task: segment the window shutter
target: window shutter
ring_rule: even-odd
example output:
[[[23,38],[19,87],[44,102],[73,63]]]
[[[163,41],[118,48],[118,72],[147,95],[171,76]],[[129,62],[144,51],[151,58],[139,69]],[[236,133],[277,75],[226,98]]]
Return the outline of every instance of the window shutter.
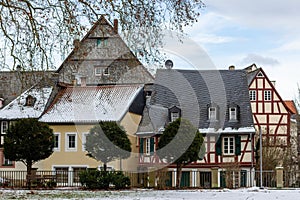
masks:
[[[221,136],[220,136],[217,141],[215,147],[216,145],[216,154],[218,155],[222,155],[222,140]]]
[[[154,151],[154,138],[152,138],[154,137],[150,138],[150,155],[153,155]]]
[[[144,152],[144,147],[143,142],[144,144],[144,138],[140,138],[139,144],[140,146],[140,153],[143,154]]]
[[[241,137],[239,136],[235,136],[235,155],[241,155]]]

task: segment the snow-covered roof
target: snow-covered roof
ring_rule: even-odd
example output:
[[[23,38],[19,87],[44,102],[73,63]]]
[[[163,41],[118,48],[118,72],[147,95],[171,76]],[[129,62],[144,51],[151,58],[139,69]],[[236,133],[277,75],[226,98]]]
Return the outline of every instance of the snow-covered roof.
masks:
[[[41,88],[33,87],[24,92],[19,96],[3,108],[0,111],[0,119],[5,119],[9,120],[27,118],[39,118],[45,109],[46,106],[53,89],[52,87],[47,87]],[[33,106],[27,105],[26,104],[26,99],[30,96],[35,99],[34,104]]]
[[[254,127],[241,127],[237,129],[234,129],[230,127],[226,127],[225,129],[218,129],[218,130],[214,128],[209,128],[199,129],[199,132],[202,133],[206,134],[207,133],[215,133],[219,134],[224,133],[239,133],[237,134],[246,133],[255,133],[256,131]]]
[[[75,87],[68,87],[64,89],[58,93],[57,98],[45,113],[39,120],[43,122],[54,123],[77,123],[75,122],[85,123],[103,121],[120,121],[126,113],[137,95],[142,90],[143,86],[141,85],[112,85],[108,86],[97,86]]]

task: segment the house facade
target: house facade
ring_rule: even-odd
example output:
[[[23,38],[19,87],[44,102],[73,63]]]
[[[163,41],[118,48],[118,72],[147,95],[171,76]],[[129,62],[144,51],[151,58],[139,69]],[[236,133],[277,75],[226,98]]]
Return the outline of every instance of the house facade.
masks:
[[[173,187],[175,184],[175,166],[165,163],[163,158],[159,158],[156,154],[156,148],[160,137],[165,127],[171,122],[180,117],[187,119],[203,134],[205,140],[204,143],[206,151],[203,159],[185,166],[183,170],[183,176],[188,180],[181,186],[216,187],[244,187],[253,185],[253,170],[255,165],[254,152],[254,140],[255,132],[248,93],[248,88],[246,74],[245,70],[209,70],[205,71],[187,70],[179,70],[168,69],[164,70],[158,70],[155,79],[153,90],[148,92],[147,98],[142,120],[137,133],[136,134],[139,138],[140,157],[139,162],[141,170],[148,171],[162,167],[168,166],[168,171],[172,173],[171,180]],[[231,179],[231,183],[227,182]]]

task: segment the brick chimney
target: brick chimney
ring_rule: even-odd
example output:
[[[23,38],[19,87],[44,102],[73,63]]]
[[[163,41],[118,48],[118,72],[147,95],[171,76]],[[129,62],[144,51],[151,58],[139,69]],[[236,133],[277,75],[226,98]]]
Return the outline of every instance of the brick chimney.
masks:
[[[114,19],[113,24],[113,29],[115,33],[118,33],[118,19]]]

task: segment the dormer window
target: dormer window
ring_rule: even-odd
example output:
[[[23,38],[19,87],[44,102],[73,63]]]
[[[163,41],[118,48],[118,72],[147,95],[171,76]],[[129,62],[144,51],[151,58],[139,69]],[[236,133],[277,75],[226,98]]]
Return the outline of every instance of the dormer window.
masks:
[[[180,119],[179,112],[172,112],[171,115],[171,122],[173,122],[177,120],[179,117]]]
[[[29,106],[33,107],[36,101],[36,98],[30,95],[28,97],[27,95],[26,102],[25,106]]]
[[[216,120],[217,118],[217,108],[215,107],[209,107],[208,112],[208,116],[209,120]]]
[[[236,119],[237,121],[237,108],[235,107],[230,107],[229,110],[229,120],[235,121]]]
[[[169,111],[169,116],[170,122],[174,122],[175,121],[179,118],[181,117],[181,109],[176,106],[174,106],[170,108]]]
[[[108,67],[103,70],[103,75],[107,76],[111,73],[109,73],[109,68]]]

